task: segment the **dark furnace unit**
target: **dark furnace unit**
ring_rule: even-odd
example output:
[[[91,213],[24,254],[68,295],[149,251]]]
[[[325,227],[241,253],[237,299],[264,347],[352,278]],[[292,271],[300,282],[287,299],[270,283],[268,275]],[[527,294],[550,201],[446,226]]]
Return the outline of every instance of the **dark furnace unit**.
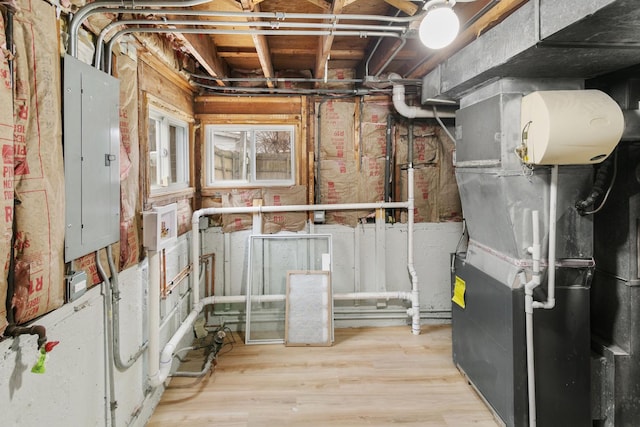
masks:
[[[517,80],[502,80],[483,90],[481,98],[466,97],[455,119],[458,132],[456,173],[470,238],[466,254],[457,256],[453,280],[453,359],[507,426],[527,426],[537,421],[544,426],[591,425],[589,290],[593,269],[593,234],[591,217],[581,215],[574,206],[590,192],[593,167],[581,165],[597,162],[607,157],[620,139],[623,128],[622,112],[618,105],[602,91],[582,91],[578,83],[561,82],[565,89],[549,88],[536,82]],[[553,128],[561,123],[569,128],[582,127],[585,134],[569,133]],[[605,117],[606,129],[587,129],[598,117]],[[531,297],[527,303],[526,289],[530,290]]]

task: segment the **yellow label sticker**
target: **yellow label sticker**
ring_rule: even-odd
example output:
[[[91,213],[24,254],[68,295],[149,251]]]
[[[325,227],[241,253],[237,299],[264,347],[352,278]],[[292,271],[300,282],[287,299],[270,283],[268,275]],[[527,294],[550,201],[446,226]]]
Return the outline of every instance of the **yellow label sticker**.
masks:
[[[455,279],[454,290],[452,301],[464,309],[465,307],[465,302],[466,282],[462,279],[456,275]]]

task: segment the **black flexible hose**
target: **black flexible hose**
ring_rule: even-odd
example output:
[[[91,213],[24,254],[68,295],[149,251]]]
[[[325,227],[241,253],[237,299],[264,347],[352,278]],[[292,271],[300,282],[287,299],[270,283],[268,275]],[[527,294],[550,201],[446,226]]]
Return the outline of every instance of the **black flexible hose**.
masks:
[[[587,214],[586,209],[591,206],[600,198],[607,188],[607,182],[609,182],[609,188],[612,184],[612,177],[611,179],[612,169],[615,165],[615,155],[608,157],[601,165],[596,174],[595,182],[589,195],[584,199],[576,202],[575,206],[579,214],[583,216]]]

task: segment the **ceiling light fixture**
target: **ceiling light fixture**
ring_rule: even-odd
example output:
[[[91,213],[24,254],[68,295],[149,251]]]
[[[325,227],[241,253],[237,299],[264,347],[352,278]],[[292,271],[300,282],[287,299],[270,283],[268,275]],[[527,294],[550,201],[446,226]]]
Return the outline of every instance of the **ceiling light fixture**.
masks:
[[[440,49],[449,45],[456,37],[458,33],[460,25],[459,20],[452,8],[456,0],[431,0],[425,4],[424,8],[426,14],[421,23],[418,31],[421,42],[427,47],[433,49]]]

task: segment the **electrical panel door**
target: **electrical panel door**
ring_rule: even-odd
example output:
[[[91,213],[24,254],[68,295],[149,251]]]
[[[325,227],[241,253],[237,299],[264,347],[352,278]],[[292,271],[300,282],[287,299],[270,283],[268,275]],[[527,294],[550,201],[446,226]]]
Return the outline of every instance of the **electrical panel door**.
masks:
[[[65,262],[68,262],[119,241],[120,207],[119,153],[120,138],[119,129],[119,80],[68,55],[64,58],[64,86],[63,91],[64,113],[64,151],[66,206]]]

